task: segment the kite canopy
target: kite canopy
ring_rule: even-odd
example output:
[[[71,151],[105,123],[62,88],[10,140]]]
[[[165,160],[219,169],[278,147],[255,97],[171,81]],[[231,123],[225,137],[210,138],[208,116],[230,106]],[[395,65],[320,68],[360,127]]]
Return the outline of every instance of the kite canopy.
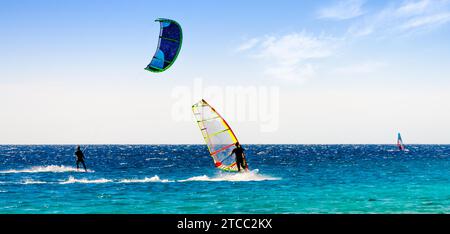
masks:
[[[226,171],[237,171],[237,167],[235,157],[235,155],[230,156],[230,154],[235,147],[235,144],[238,140],[230,127],[224,119],[218,114],[214,108],[209,105],[206,101],[202,100],[201,101],[193,105],[192,108],[194,114],[197,120],[198,125],[202,133],[204,139],[208,147],[210,154],[214,161],[215,166],[220,169]]]
[[[168,69],[175,61],[180,51],[182,43],[182,30],[179,24],[175,20],[165,19],[160,18],[155,20],[156,22],[160,22],[160,30],[159,41],[157,49],[155,54],[152,59],[150,63],[145,69],[152,72],[162,72]]]

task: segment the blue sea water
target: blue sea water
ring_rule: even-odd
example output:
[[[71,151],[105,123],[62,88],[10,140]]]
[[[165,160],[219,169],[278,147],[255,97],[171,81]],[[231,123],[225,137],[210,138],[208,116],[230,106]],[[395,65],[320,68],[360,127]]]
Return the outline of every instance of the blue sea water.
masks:
[[[77,171],[74,160],[74,145],[32,145],[28,146],[2,145],[0,149],[0,213],[140,213],[303,213],[450,213],[450,145],[410,145],[407,152],[401,152],[391,145],[245,145],[251,173],[226,173],[215,170],[205,145],[90,145],[85,151],[89,172]]]

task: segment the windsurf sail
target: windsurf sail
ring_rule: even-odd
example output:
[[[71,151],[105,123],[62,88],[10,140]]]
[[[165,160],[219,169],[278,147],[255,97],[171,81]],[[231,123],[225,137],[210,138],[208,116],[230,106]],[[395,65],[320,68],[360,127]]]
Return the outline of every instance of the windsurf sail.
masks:
[[[234,172],[238,171],[236,163],[235,155],[230,155],[235,146],[235,145],[238,140],[228,123],[221,117],[219,113],[204,100],[201,101],[193,105],[192,109],[205,142],[208,147],[209,152],[214,161],[216,168],[226,171]],[[246,167],[248,168],[246,161],[245,163]]]
[[[405,144],[404,146],[403,141],[400,133],[398,133],[397,145],[398,149],[402,151],[406,149]]]
[[[179,24],[175,20],[159,18],[154,21],[160,22],[160,32],[158,46],[156,52],[153,57],[149,65],[144,69],[153,72],[162,72],[168,69],[175,61],[181,49],[183,35],[182,34],[182,30]]]

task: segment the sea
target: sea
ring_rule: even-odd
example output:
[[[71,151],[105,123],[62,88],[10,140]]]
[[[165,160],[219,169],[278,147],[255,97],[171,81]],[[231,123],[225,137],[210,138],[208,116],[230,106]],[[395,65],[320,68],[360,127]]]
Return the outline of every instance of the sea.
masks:
[[[250,170],[248,173],[237,173],[221,172],[216,169],[205,145],[91,145],[83,146],[88,171],[77,170],[74,157],[75,145],[0,145],[0,214],[249,214],[311,214],[424,213],[450,213],[450,145],[407,145],[407,151],[398,151],[395,145],[244,145]]]

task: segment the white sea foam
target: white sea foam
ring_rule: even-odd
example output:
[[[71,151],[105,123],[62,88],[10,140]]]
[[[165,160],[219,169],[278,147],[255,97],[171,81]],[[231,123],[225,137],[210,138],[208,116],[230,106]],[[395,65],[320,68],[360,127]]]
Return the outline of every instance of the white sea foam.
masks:
[[[74,172],[86,172],[82,169],[77,170],[77,168],[60,165],[51,165],[49,166],[35,166],[30,168],[17,170],[15,169],[0,171],[0,174],[17,173],[46,173],[50,172],[55,173]],[[95,172],[92,170],[88,170],[88,172]]]
[[[107,183],[112,182],[112,180],[107,179],[103,178],[90,180],[85,178],[81,179],[77,179],[72,176],[71,175],[68,179],[68,180],[60,182],[60,184],[70,184],[77,183],[90,184]]]
[[[80,179],[77,179],[72,176],[69,177],[68,180],[60,182],[60,184],[66,184],[81,183],[88,184],[109,183],[139,183],[162,182],[160,183],[175,182],[167,179],[162,179],[158,176],[156,175],[152,177],[149,177],[151,178],[146,177],[143,179],[130,179],[112,180],[104,178],[96,179],[88,179],[84,178]]]
[[[46,184],[47,182],[42,181],[38,181],[31,179],[26,179],[21,182],[19,183],[22,184],[26,184],[24,185],[31,184]]]
[[[280,178],[267,176],[258,173],[258,170],[254,170],[246,173],[222,174],[214,177],[210,177],[205,175],[201,176],[196,176],[183,180],[179,180],[178,182],[200,181],[219,182],[225,181],[236,182],[258,181],[278,180],[282,179]]]
[[[141,183],[158,182],[166,183],[169,182],[175,182],[167,179],[160,179],[160,177],[156,175],[154,176],[150,178],[146,177],[143,179],[123,179],[118,182],[121,183]]]
[[[221,182],[225,181],[232,182],[262,181],[281,180],[281,178],[275,177],[259,174],[258,169],[252,171],[244,173],[222,173],[216,176],[210,177],[206,175],[190,177],[190,178],[182,180],[176,180],[162,179],[157,175],[150,177],[146,177],[142,179],[135,178],[131,179],[119,179],[115,180],[103,178],[94,179],[84,178],[76,178],[70,175],[67,180],[61,181],[60,180],[59,184],[73,184],[77,183],[86,184],[116,183],[159,183],[182,182],[200,181],[213,182]],[[53,183],[51,182],[41,181],[29,179],[25,179],[18,183],[21,184],[40,184]]]

